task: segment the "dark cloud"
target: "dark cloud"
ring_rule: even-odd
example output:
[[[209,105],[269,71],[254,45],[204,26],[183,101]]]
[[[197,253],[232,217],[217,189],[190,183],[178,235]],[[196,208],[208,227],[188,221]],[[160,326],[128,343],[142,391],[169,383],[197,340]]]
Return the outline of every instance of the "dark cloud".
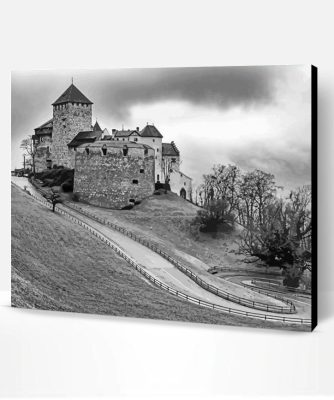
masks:
[[[285,67],[233,67],[215,68],[210,67],[206,68],[145,69],[113,71],[101,73],[101,78],[96,81],[94,92],[95,100],[99,105],[99,109],[103,112],[109,112],[118,119],[122,119],[126,121],[129,116],[131,106],[139,104],[146,104],[160,101],[177,100],[185,101],[196,105],[214,107],[225,109],[234,106],[249,107],[271,103],[275,98],[275,88],[278,78],[281,79],[284,74]]]
[[[235,106],[250,107],[271,103],[275,98],[275,88],[278,81],[282,81],[287,72],[291,75],[293,67],[275,66],[258,66],[254,67],[219,67],[133,69],[111,70],[44,71],[14,72],[12,76],[12,105],[16,114],[25,108],[23,112],[32,115],[48,115],[52,112],[50,105],[68,86],[72,76],[77,87],[89,98],[94,102],[94,106],[97,113],[110,115],[118,121],[127,122],[130,116],[131,106],[173,100],[181,100],[197,105],[213,107],[224,109]]]

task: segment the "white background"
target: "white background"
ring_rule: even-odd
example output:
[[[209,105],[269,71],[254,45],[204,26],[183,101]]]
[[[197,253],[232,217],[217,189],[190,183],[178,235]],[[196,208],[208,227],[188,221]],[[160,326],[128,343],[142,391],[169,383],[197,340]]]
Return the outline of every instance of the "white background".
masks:
[[[316,397],[334,395],[332,380],[334,352],[333,342],[334,324],[333,207],[334,95],[333,16],[332,1],[235,1],[85,1],[39,0],[2,2],[0,27],[1,47],[1,125],[2,129],[1,164],[1,226],[0,305],[0,338],[0,396],[102,396],[154,398],[174,396],[191,398],[230,395],[312,395]],[[14,69],[144,67],[279,64],[311,64],[319,67],[319,325],[313,334],[172,323],[11,309],[9,305],[10,265],[10,192],[9,188],[10,142],[10,71]]]

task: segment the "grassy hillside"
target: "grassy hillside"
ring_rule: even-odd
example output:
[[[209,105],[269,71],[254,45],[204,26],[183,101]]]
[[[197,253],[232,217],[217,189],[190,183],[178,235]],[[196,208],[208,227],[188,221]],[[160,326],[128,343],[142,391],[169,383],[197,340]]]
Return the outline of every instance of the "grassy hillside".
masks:
[[[121,258],[108,247],[82,228],[72,223],[65,218],[41,206],[19,189],[12,187],[12,305],[18,307],[106,314],[135,317],[234,325],[263,326],[263,321],[255,321],[216,312],[182,301],[148,283]],[[280,326],[280,324],[269,324],[265,326]]]
[[[190,225],[199,208],[171,192],[157,196],[153,195],[146,199],[139,205],[130,210],[111,210],[78,203],[79,206],[100,216],[108,219],[148,239],[186,264],[190,266],[200,274],[208,269],[208,267],[221,266],[247,270],[252,269],[257,270],[261,267],[244,263],[244,256],[238,254],[238,244],[240,232],[237,227],[235,232],[226,233],[218,232],[216,239],[207,233],[200,233],[198,241],[191,232]]]

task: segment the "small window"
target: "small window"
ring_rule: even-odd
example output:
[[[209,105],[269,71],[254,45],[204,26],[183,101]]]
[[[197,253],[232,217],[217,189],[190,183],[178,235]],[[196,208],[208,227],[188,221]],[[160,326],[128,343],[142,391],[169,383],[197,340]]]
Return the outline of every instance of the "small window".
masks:
[[[123,140],[124,141],[125,141],[124,137]]]
[[[140,173],[144,173],[144,169],[142,167],[140,170]]]
[[[157,149],[157,152],[159,152],[159,149]]]
[[[157,181],[161,180],[160,179],[160,177],[158,173],[157,175]]]
[[[119,138],[117,138],[117,141],[119,141]]]
[[[89,155],[89,148],[87,146],[85,149],[87,155]]]
[[[123,156],[127,156],[128,154],[128,148],[125,144],[125,146],[123,146]]]
[[[136,179],[135,179],[131,182],[134,184],[138,184],[138,180]]]
[[[107,148],[105,144],[102,146],[102,154],[104,157],[107,153]]]
[[[186,182],[184,182],[184,186],[186,186]]]
[[[153,139],[153,142],[155,142],[155,139]]]
[[[134,138],[134,141],[137,142],[138,140],[138,138]]]
[[[174,163],[176,162],[176,158],[172,158],[171,162]]]
[[[146,147],[144,150],[144,155],[148,155],[148,150]]]

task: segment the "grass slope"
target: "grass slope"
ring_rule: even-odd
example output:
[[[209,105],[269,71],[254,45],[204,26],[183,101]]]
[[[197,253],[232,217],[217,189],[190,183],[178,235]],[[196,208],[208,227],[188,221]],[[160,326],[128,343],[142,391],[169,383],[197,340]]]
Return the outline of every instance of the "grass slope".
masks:
[[[238,243],[240,233],[237,226],[236,231],[228,233],[219,232],[216,238],[207,233],[200,233],[199,240],[195,240],[190,231],[190,224],[200,208],[192,204],[173,193],[169,192],[158,196],[153,195],[142,201],[142,203],[131,210],[113,210],[100,208],[81,203],[77,204],[81,207],[111,221],[115,222],[141,236],[145,236],[149,240],[173,255],[200,275],[210,267],[221,266],[232,268],[265,272],[265,268],[244,262],[244,256],[238,254]]]
[[[29,195],[12,186],[12,305],[18,307],[106,314],[122,316],[198,322],[218,324],[258,326],[264,322],[223,314],[194,305],[178,299],[143,280],[142,276],[134,270],[121,258],[108,247],[82,228],[72,223],[65,218],[39,205]],[[279,326],[280,324],[266,324],[266,326]]]

